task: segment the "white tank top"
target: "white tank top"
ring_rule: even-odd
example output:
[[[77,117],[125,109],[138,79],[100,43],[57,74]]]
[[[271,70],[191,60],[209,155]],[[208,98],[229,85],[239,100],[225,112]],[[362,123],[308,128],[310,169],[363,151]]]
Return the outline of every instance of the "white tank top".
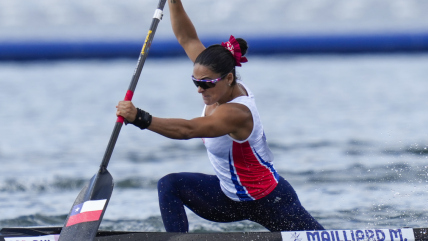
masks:
[[[240,84],[247,90],[248,96],[240,96],[227,103],[237,103],[247,106],[251,112],[253,120],[253,129],[250,135],[246,140],[240,141],[234,139],[228,134],[223,136],[212,138],[203,138],[210,161],[220,181],[220,185],[223,192],[230,198],[235,201],[247,201],[256,200],[264,197],[270,193],[277,185],[279,176],[273,166],[273,161],[274,157],[267,144],[261,121],[255,103],[254,94],[239,80],[236,82]],[[205,105],[202,116],[205,116]]]

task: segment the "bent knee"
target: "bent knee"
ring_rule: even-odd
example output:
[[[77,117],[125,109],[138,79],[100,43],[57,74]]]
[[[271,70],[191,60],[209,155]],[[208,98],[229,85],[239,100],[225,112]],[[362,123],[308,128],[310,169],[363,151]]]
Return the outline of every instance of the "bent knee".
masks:
[[[172,191],[177,189],[176,186],[182,177],[181,177],[180,173],[172,173],[165,176],[160,179],[159,180],[157,185],[159,193],[161,191]]]

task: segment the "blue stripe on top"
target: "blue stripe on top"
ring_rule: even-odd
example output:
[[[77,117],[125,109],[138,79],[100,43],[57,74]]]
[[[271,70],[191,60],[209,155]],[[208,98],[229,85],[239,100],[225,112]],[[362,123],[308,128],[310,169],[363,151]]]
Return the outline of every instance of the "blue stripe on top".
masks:
[[[254,153],[256,154],[258,159],[260,160],[262,164],[269,168],[269,170],[273,173],[274,177],[276,180],[277,183],[279,180],[279,176],[272,164],[263,160],[259,154],[257,153],[255,149],[253,149]]]
[[[229,153],[229,162],[231,177],[237,191],[236,195],[237,195],[241,202],[242,201],[252,201],[253,199],[247,193],[244,187],[239,183],[237,175],[234,167],[232,163],[232,160],[230,152]]]

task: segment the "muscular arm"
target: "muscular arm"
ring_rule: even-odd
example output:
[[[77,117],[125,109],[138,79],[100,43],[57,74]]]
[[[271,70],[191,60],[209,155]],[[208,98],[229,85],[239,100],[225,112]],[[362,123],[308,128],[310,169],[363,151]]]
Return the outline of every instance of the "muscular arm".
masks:
[[[180,44],[184,49],[186,53],[193,63],[196,59],[196,58],[205,48],[199,39],[196,32],[195,28],[190,19],[185,11],[181,2],[181,0],[168,0],[170,13],[171,17],[171,22],[174,33],[177,39]]]
[[[228,134],[232,134],[232,137],[239,139],[246,139],[251,133],[253,126],[253,122],[251,113],[247,107],[237,104],[228,104],[217,107],[214,113],[209,116],[195,118],[190,120],[178,119],[169,119],[153,117],[152,122],[148,129],[152,131],[172,139],[188,139],[202,137],[216,137]]]
[[[170,119],[153,117],[151,124],[148,129],[169,138],[176,139],[188,139],[202,137],[216,137],[229,134],[234,138],[238,140],[244,140],[250,135],[253,128],[253,121],[251,112],[246,106],[234,103],[229,103],[218,106],[209,116],[195,118],[190,120],[180,119]],[[116,107],[118,116],[122,116],[130,122],[134,122],[137,110],[131,101],[120,101]]]

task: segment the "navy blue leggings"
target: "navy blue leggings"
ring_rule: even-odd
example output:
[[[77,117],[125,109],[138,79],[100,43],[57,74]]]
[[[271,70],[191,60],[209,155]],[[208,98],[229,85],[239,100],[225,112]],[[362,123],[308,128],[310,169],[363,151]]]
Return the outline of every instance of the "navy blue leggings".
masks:
[[[300,203],[294,190],[288,182],[281,177],[277,186],[269,195],[258,200],[241,202],[234,201],[227,197],[222,191],[217,176],[198,173],[172,173],[160,179],[158,183],[158,190],[160,210],[165,228],[167,232],[188,232],[189,227],[187,218],[184,207],[185,206],[201,217],[208,220],[216,222],[231,222],[235,221],[248,220],[256,222],[262,225],[270,231],[320,230],[324,229],[304,208]]]

